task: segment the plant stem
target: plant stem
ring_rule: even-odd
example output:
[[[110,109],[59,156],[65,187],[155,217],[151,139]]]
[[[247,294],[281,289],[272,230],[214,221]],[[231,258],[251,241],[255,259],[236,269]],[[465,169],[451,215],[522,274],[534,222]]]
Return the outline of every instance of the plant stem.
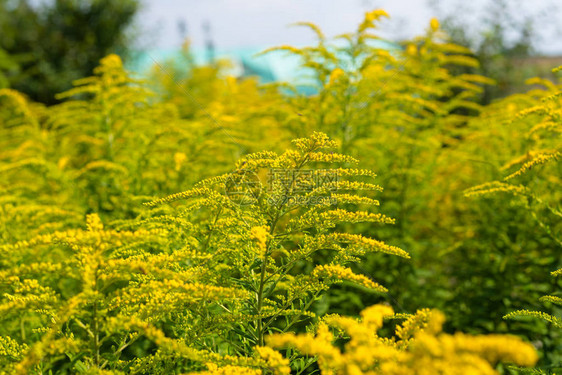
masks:
[[[258,314],[257,323],[257,336],[259,346],[264,346],[264,337],[265,333],[263,321],[261,315],[264,297],[264,289],[266,281],[266,274],[269,258],[269,251],[271,244],[270,238],[267,242],[266,249],[263,261],[261,265],[260,274],[260,280],[257,295],[257,316]],[[282,216],[282,207],[286,204],[287,198],[291,191],[287,191],[287,197],[285,197],[285,201],[279,204],[276,211],[274,219],[272,221],[269,233],[272,238],[276,226],[279,220]],[[296,166],[295,170],[300,170],[306,163],[309,157],[308,152]],[[292,186],[295,177],[293,174],[291,184],[288,186]],[[267,327],[270,323],[272,322],[268,322]]]
[[[260,283],[257,298],[257,311],[258,317],[257,324],[257,328],[258,344],[263,347],[264,341],[263,323],[261,313],[263,302],[263,291],[265,283],[264,282],[267,263],[268,256],[266,254],[263,262],[261,266]]]
[[[93,342],[94,362],[95,366],[99,368],[100,363],[99,342],[99,337],[98,314],[98,303],[97,299],[98,281],[98,271],[97,266],[95,272],[94,291],[93,314],[92,322],[93,334]]]

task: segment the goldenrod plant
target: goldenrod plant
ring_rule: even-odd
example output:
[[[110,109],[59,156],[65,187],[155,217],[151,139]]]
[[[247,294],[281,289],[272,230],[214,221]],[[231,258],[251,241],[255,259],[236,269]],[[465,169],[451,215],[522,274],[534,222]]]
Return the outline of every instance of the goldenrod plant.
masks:
[[[0,182],[0,242],[6,243],[27,238],[35,233],[49,231],[79,225],[83,217],[82,210],[69,185],[69,178],[59,169],[56,159],[51,156],[55,145],[49,133],[41,127],[41,120],[46,110],[43,106],[28,101],[21,93],[8,89],[1,89],[0,94]]]
[[[105,230],[98,215],[92,214],[87,217],[87,229],[71,229],[39,235],[26,240],[0,246],[2,254],[2,269],[0,275],[3,292],[0,308],[2,315],[2,371],[6,374],[21,373],[84,372],[116,367],[121,352],[137,338],[126,334],[119,336],[108,331],[109,320],[114,314],[112,305],[119,292],[140,274],[151,267],[138,258],[136,264],[118,257],[119,251],[125,252],[144,244],[161,241],[162,233],[156,230],[123,231]]]
[[[454,126],[466,121],[466,117],[458,114],[447,116],[462,107],[479,111],[480,107],[472,100],[482,91],[481,84],[493,84],[493,80],[477,75],[454,75],[450,68],[456,66],[473,66],[479,64],[470,55],[470,50],[449,42],[446,35],[440,30],[438,20],[432,20],[426,36],[407,42],[402,46],[385,41],[375,34],[377,23],[389,16],[384,10],[376,10],[367,13],[355,32],[341,35],[334,40],[328,40],[316,25],[305,22],[297,24],[310,28],[316,35],[318,40],[317,46],[298,48],[287,46],[275,47],[263,52],[283,51],[299,56],[302,61],[302,67],[308,70],[313,79],[310,83],[318,93],[312,97],[297,94],[295,104],[299,110],[301,128],[294,131],[320,130],[340,141],[343,152],[358,142],[370,139],[369,134],[383,128],[389,134],[381,134],[382,138],[378,146],[384,145],[383,141],[394,140],[402,133],[411,137],[424,130],[435,130],[438,126],[435,120],[440,119],[449,126]]]
[[[560,233],[562,226],[562,213],[560,206],[562,182],[561,175],[562,142],[560,136],[562,132],[562,122],[560,118],[561,90],[560,86],[545,80],[531,79],[529,84],[542,84],[545,89],[532,91],[526,94],[525,109],[520,109],[506,125],[513,126],[521,122],[527,128],[520,140],[514,137],[513,141],[519,143],[519,152],[524,152],[506,163],[503,168],[505,175],[502,180],[483,184],[467,190],[465,194],[469,196],[488,196],[501,194],[508,197],[531,216],[537,228],[552,241],[549,248],[542,249],[541,256],[546,260],[545,265],[560,267],[560,259],[556,256],[549,261],[550,254],[559,254],[562,249],[562,239]],[[511,319],[527,316],[535,317],[545,321],[554,328],[562,328],[562,321],[559,317],[540,311],[521,309],[507,314],[504,318]],[[548,295],[540,298],[541,302],[553,305],[561,305],[562,301],[557,295]],[[561,358],[546,351],[545,356],[552,356],[553,365],[543,367],[549,371],[561,367],[555,363]],[[507,107],[512,112],[517,110],[516,103],[510,102]],[[560,269],[550,272],[553,277],[559,276],[562,272]],[[552,71],[556,72],[561,69],[557,68]]]
[[[98,215],[88,215],[86,231],[78,229],[48,233],[1,247],[4,254],[17,251],[18,255],[4,259],[2,278],[7,288],[2,305],[6,327],[12,327],[3,338],[6,348],[5,367],[21,373],[28,371],[43,372],[55,368],[77,371],[125,370],[164,373],[166,368],[194,367],[191,362],[205,362],[212,358],[220,364],[252,363],[253,346],[264,346],[264,336],[271,332],[288,331],[316,316],[310,307],[331,284],[346,280],[378,293],[385,293],[385,287],[345,266],[367,252],[383,252],[408,258],[406,251],[358,234],[340,233],[332,229],[342,222],[394,223],[392,219],[378,213],[350,210],[354,206],[369,207],[379,204],[374,198],[352,194],[356,190],[379,191],[380,187],[370,182],[352,181],[349,177],[374,177],[371,171],[353,168],[307,169],[308,164],[356,163],[355,158],[323,150],[337,145],[323,134],[317,133],[310,138],[295,140],[295,149],[278,156],[271,152],[251,154],[239,162],[235,172],[202,181],[194,189],[149,202],[148,207],[190,198],[187,205],[178,207],[172,212],[158,210],[139,222],[120,220],[114,223],[117,229],[104,228]],[[157,353],[130,361],[122,360],[123,351],[138,340],[157,344]],[[306,274],[296,274],[294,270],[318,251],[329,252],[325,264],[314,265]],[[270,168],[270,191],[257,190],[259,168]],[[13,336],[17,336],[26,346],[17,346]],[[139,230],[124,230],[125,226],[141,226]],[[24,261],[30,255],[37,260],[31,263]],[[169,338],[162,330],[171,330]]]
[[[294,147],[281,154],[262,152],[247,155],[238,162],[234,171],[199,183],[192,189],[146,203],[151,207],[187,199],[187,205],[176,206],[174,212],[146,219],[154,224],[169,226],[177,231],[177,238],[183,242],[188,233],[196,242],[201,258],[190,261],[193,267],[205,269],[206,278],[220,285],[241,288],[247,292],[249,298],[240,306],[223,306],[221,332],[212,338],[215,346],[227,341],[236,354],[243,354],[255,345],[264,346],[264,336],[272,332],[285,332],[316,318],[312,305],[331,284],[344,281],[356,284],[366,290],[384,294],[386,288],[364,275],[356,273],[348,266],[369,252],[380,252],[407,258],[408,254],[403,250],[375,239],[338,230],[341,223],[354,223],[393,224],[394,220],[380,213],[372,212],[370,208],[379,204],[372,196],[356,194],[380,191],[381,187],[368,181],[375,176],[372,171],[347,166],[358,163],[353,157],[329,151],[338,145],[322,133],[314,133],[311,137],[294,140]],[[322,253],[323,263],[315,264],[310,261],[318,253]],[[188,227],[181,225],[182,220],[190,223]]]
[[[195,158],[204,158],[211,149],[215,136],[204,136],[201,124],[182,121],[175,106],[161,103],[153,99],[154,95],[142,82],[130,76],[124,69],[120,58],[116,55],[110,55],[102,60],[94,76],[75,82],[75,88],[59,95],[59,99],[74,98],[52,108],[47,124],[49,129],[53,129],[62,153],[60,162],[65,168],[73,170],[75,182],[84,194],[89,206],[96,211],[108,212],[133,209],[128,206],[135,197],[154,193],[154,189],[169,191],[178,188],[179,184],[189,182],[187,164],[193,162]],[[81,118],[80,127],[76,126],[77,117]],[[220,161],[216,158],[217,167]]]
[[[59,95],[60,104],[45,107],[10,89],[0,89],[0,372],[8,374],[161,374],[184,373],[231,374],[312,374],[509,373],[511,364],[533,371],[554,371],[560,360],[560,333],[535,319],[503,320],[503,315],[531,314],[559,322],[558,309],[539,314],[538,299],[559,282],[547,274],[560,268],[560,84],[538,79],[530,80],[531,89],[483,107],[475,104],[489,78],[455,73],[455,67],[476,64],[468,49],[451,44],[435,19],[431,21],[424,36],[394,45],[378,39],[376,25],[389,15],[380,9],[367,13],[356,30],[332,40],[315,25],[305,24],[318,35],[318,44],[308,48],[280,47],[301,57],[303,69],[313,75],[314,92],[306,95],[290,84],[260,84],[257,79],[229,77],[222,61],[201,68],[191,64],[186,44],[187,68],[159,61],[149,79],[142,80],[127,71],[118,55],[105,56],[91,76],[74,82],[74,88]],[[539,363],[532,347],[507,334],[520,335],[539,349]],[[551,307],[560,301],[555,292],[541,300]]]

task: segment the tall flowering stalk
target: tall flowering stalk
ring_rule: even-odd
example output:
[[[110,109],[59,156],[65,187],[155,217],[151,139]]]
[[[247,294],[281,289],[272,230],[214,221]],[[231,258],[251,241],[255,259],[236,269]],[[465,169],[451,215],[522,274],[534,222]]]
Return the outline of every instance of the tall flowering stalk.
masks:
[[[151,217],[153,225],[168,223],[171,217],[175,220],[187,220],[193,224],[188,227],[176,226],[176,235],[180,238],[188,234],[195,239],[202,260],[192,259],[194,267],[204,267],[205,278],[218,285],[243,288],[251,297],[241,306],[224,307],[225,319],[239,328],[232,330],[225,329],[219,340],[226,340],[241,353],[248,352],[253,345],[264,346],[264,337],[271,332],[284,332],[294,329],[296,325],[316,320],[313,304],[331,284],[347,281],[377,293],[384,293],[387,289],[370,278],[352,271],[348,266],[369,252],[380,252],[407,258],[408,254],[401,249],[362,235],[338,232],[339,224],[366,222],[376,225],[395,223],[393,219],[371,210],[379,204],[368,192],[383,190],[380,186],[368,181],[376,175],[371,171],[346,167],[358,163],[353,157],[328,151],[338,146],[323,133],[314,133],[311,137],[293,140],[294,148],[279,155],[272,152],[263,152],[247,155],[238,162],[233,172],[199,182],[193,189],[149,202],[147,206],[159,206],[186,199],[187,204],[174,206],[173,212],[164,207],[165,215]],[[314,264],[309,261],[318,253],[323,253],[323,264]]]

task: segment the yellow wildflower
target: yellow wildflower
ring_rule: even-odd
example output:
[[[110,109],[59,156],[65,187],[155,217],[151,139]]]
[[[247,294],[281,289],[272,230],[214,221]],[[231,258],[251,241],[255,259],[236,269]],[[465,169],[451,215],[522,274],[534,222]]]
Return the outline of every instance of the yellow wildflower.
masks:
[[[430,26],[432,31],[435,32],[439,29],[440,25],[439,21],[435,18],[432,18],[430,22]]]
[[[269,369],[273,371],[273,374],[278,375],[290,375],[291,371],[289,364],[290,364],[289,360],[285,358],[278,352],[269,347],[257,346],[255,349],[258,353],[261,358],[266,361]]]
[[[335,279],[337,282],[346,280],[362,286],[369,289],[375,290],[379,292],[383,293],[387,292],[387,289],[363,275],[356,274],[349,268],[344,267],[339,265],[318,265],[311,274],[315,277],[322,278]]]
[[[184,163],[187,159],[187,155],[185,153],[181,152],[177,152],[174,154],[175,170],[178,171],[179,171]]]
[[[331,73],[329,77],[329,81],[328,84],[329,86],[332,85],[338,81],[341,77],[345,75],[345,72],[340,68],[335,68]]]
[[[257,245],[260,254],[260,258],[264,258],[267,252],[268,226],[257,226],[251,228],[250,232],[250,236]]]
[[[365,15],[365,19],[370,22],[372,22],[381,18],[382,17],[390,18],[389,14],[385,11],[381,9],[377,9],[366,13]]]

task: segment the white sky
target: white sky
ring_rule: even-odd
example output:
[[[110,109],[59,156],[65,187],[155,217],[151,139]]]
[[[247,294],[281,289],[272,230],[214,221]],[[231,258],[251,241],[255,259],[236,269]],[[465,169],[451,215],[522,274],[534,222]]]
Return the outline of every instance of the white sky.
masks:
[[[209,21],[213,41],[218,49],[226,49],[248,47],[267,47],[285,44],[296,45],[306,45],[314,42],[314,37],[310,31],[299,27],[289,27],[293,22],[306,21],[315,23],[329,36],[353,31],[361,20],[365,11],[380,8],[385,9],[392,18],[381,25],[381,35],[393,39],[405,39],[423,33],[434,13],[428,4],[429,0],[144,0],[144,7],[138,17],[137,27],[144,37],[142,44],[154,48],[175,48],[181,45],[181,39],[177,24],[181,18],[186,22],[188,35],[194,46],[204,46],[203,22]],[[542,40],[539,45],[540,50],[550,54],[562,54],[562,34],[556,32],[555,26],[562,26],[562,17],[560,12],[555,14],[552,10],[544,10],[545,5],[558,2],[561,0],[508,0],[513,3],[522,1],[520,14],[536,13],[542,32]],[[484,0],[472,0],[464,2],[463,8],[451,10],[450,5],[462,3],[458,1],[441,0],[441,9],[456,12],[474,25],[478,25],[478,21],[485,13]]]

